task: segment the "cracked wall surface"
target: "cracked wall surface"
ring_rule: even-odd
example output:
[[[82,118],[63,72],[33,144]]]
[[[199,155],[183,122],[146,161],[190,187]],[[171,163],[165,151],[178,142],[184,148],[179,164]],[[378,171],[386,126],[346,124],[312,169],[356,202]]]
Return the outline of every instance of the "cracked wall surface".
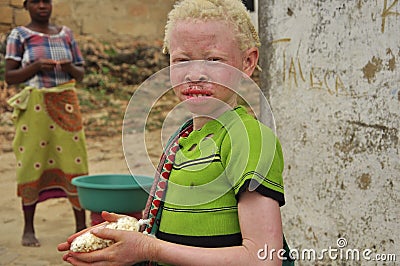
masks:
[[[337,247],[336,242],[341,236],[347,239],[349,248],[370,249],[375,253],[397,253],[397,260],[400,261],[400,161],[399,157],[400,81],[399,69],[400,65],[400,0],[369,1],[365,0],[349,1],[330,0],[322,1],[272,1],[266,0],[261,3],[266,14],[260,16],[260,31],[265,30],[264,39],[268,50],[260,54],[271,53],[270,62],[261,64],[262,69],[269,64],[270,70],[268,80],[263,84],[271,84],[265,89],[270,96],[270,101],[276,121],[278,135],[282,143],[285,157],[285,183],[287,204],[283,209],[284,230],[291,245],[296,248],[314,248],[320,251],[324,248]]]

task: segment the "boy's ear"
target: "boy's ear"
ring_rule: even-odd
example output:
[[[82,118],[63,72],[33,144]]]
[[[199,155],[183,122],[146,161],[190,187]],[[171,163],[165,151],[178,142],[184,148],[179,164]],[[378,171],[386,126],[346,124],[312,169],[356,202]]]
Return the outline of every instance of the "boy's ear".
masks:
[[[244,52],[243,61],[243,72],[250,76],[252,75],[258,63],[259,53],[259,51],[257,47],[253,47],[251,48],[250,48]]]

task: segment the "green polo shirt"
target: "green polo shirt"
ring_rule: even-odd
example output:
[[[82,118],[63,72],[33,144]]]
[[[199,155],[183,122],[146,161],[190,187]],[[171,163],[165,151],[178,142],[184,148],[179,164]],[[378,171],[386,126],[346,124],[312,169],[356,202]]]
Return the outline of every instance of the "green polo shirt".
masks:
[[[165,201],[157,237],[172,242],[187,245],[205,247],[219,247],[241,245],[242,241],[239,223],[237,206],[240,193],[248,189],[254,190],[263,195],[277,200],[282,207],[284,203],[284,192],[282,176],[283,166],[283,157],[279,141],[271,129],[262,124],[247,113],[246,108],[238,107],[233,110],[228,111],[215,120],[211,120],[200,129],[192,132],[179,140],[180,149],[176,155],[173,168],[170,175]]]

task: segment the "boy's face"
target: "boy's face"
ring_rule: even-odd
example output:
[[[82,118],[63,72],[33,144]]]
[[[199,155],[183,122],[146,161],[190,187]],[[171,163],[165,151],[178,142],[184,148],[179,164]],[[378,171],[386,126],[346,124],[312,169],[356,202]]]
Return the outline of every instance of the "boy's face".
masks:
[[[233,27],[225,22],[221,21],[202,21],[190,19],[183,21],[179,21],[171,31],[169,52],[170,50],[171,81],[174,86],[174,91],[180,100],[185,102],[190,110],[194,113],[208,115],[214,114],[217,116],[222,112],[230,107],[236,106],[236,93],[229,88],[235,89],[238,81],[241,77],[241,71],[245,71],[246,53],[240,50],[238,42],[235,37]],[[188,62],[195,60],[206,60],[202,61]],[[251,76],[251,73],[245,73]]]

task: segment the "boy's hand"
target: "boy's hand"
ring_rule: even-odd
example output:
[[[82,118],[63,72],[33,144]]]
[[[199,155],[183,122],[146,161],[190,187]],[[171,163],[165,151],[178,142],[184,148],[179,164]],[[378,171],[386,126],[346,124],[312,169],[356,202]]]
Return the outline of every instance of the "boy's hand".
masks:
[[[61,252],[65,251],[69,251],[72,241],[77,237],[88,231],[92,230],[95,228],[100,227],[104,227],[106,223],[110,222],[114,222],[118,220],[120,218],[126,216],[124,215],[120,215],[103,211],[102,214],[103,219],[107,221],[97,225],[87,228],[68,237],[67,241],[59,244],[57,247],[58,251],[62,251]]]

